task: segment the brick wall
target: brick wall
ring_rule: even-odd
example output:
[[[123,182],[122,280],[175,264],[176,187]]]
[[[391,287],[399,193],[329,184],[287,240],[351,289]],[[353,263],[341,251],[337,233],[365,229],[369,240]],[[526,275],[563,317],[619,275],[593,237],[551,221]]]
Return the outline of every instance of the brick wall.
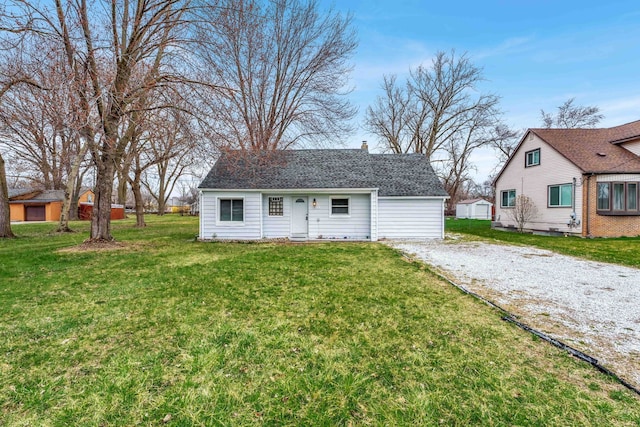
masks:
[[[640,216],[620,216],[598,215],[596,210],[597,202],[597,183],[596,176],[592,176],[588,178],[587,191],[583,191],[583,207],[584,205],[582,222],[583,224],[583,237],[601,237],[640,236]],[[584,182],[587,182],[587,177],[584,175]]]

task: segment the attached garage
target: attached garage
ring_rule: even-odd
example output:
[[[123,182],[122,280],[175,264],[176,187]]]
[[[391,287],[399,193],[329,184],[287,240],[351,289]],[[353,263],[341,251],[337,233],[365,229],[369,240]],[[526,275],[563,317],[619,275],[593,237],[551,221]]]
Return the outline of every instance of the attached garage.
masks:
[[[383,239],[421,239],[444,238],[444,198],[412,198],[390,197],[378,197],[378,238]]]

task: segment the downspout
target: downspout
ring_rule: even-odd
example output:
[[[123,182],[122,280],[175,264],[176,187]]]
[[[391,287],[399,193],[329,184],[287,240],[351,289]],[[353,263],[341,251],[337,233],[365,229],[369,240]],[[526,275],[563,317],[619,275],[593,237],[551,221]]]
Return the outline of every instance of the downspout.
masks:
[[[582,207],[585,211],[585,220],[586,236],[584,237],[591,237],[590,228],[590,188],[591,184],[590,183],[591,177],[593,174],[589,175],[587,175],[586,196],[586,207]],[[584,187],[583,190],[584,192]]]

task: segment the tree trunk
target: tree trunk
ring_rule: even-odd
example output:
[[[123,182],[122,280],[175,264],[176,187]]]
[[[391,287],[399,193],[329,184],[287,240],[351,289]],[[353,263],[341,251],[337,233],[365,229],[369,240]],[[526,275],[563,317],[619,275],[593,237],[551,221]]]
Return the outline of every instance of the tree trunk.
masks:
[[[10,218],[10,209],[9,202],[7,180],[6,181],[5,162],[0,153],[0,238],[11,238],[15,237],[11,229]]]
[[[131,160],[125,160],[122,165],[117,171],[118,180],[117,193],[117,203],[122,205],[126,207],[127,198],[128,182],[128,177],[130,169],[131,164]]]
[[[166,206],[166,201],[164,184],[165,183],[161,182],[160,183],[158,191],[158,199],[157,197],[158,210],[157,214],[161,216],[165,214]]]
[[[73,217],[77,218],[78,201],[78,195],[75,187],[79,177],[80,165],[87,152],[89,144],[84,144],[84,145],[73,161],[69,175],[68,174],[65,190],[65,195],[61,212],[58,230],[60,232],[70,232],[72,231],[69,226],[69,219],[73,215],[69,212],[73,209],[76,213]]]
[[[115,167],[113,161],[103,160],[98,167],[97,177],[95,191],[95,199],[91,224],[91,228],[90,241],[113,241],[114,239],[111,234],[111,205],[113,186],[115,175]]]
[[[144,218],[144,203],[141,189],[140,178],[140,174],[136,173],[136,175],[134,179],[131,183],[132,190],[134,195],[135,202],[136,220],[136,227],[147,227]]]

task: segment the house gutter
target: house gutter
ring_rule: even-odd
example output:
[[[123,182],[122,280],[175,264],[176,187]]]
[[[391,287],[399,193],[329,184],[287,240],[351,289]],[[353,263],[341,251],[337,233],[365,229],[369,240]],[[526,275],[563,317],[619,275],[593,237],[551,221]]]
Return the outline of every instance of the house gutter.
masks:
[[[585,219],[586,237],[592,237],[590,231],[590,185],[591,178],[594,174],[592,173],[588,175],[587,175],[586,198],[586,205],[585,214],[586,212]]]

